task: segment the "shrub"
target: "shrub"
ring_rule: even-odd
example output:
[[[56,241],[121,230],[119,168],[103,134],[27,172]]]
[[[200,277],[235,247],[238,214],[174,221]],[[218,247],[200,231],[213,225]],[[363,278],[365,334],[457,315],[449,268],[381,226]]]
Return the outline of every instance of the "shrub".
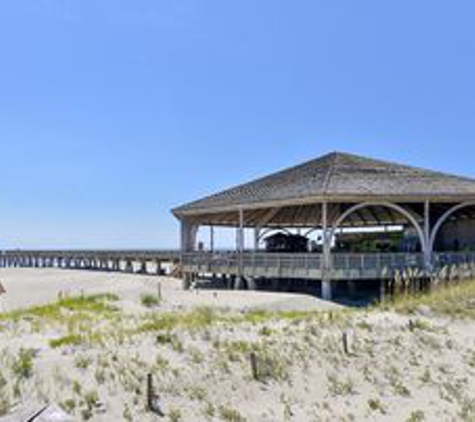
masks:
[[[234,409],[229,407],[221,406],[219,409],[219,414],[222,420],[228,422],[246,422],[246,420],[238,411]]]
[[[279,356],[268,351],[262,350],[259,354],[252,352],[250,356],[252,375],[256,381],[265,382],[269,380],[273,380],[275,381],[288,379],[288,373],[287,362]]]
[[[368,401],[368,405],[370,409],[374,412],[378,411],[382,414],[386,414],[386,409],[382,402],[378,399],[369,399]]]
[[[180,410],[176,409],[171,409],[168,416],[170,421],[171,422],[178,422],[182,420],[182,416]]]
[[[49,345],[53,348],[57,348],[65,346],[77,346],[83,344],[85,340],[82,336],[74,334],[70,334],[65,336],[64,336],[57,339],[50,340]]]
[[[77,356],[74,363],[75,363],[75,366],[79,369],[87,369],[90,365],[92,362],[91,358],[87,356],[81,355],[83,356]]]
[[[330,393],[334,396],[342,396],[351,395],[355,394],[355,389],[353,381],[349,378],[342,380],[335,375],[328,376],[329,385],[329,389]]]
[[[68,399],[61,403],[60,402],[60,407],[65,411],[70,414],[74,413],[74,411],[76,408],[76,401],[73,399]]]
[[[31,377],[33,373],[33,360],[35,353],[33,350],[20,349],[18,357],[14,362],[12,368],[14,374],[18,380],[26,379]]]
[[[425,415],[423,411],[422,410],[419,410],[412,412],[410,416],[407,420],[407,422],[421,422],[425,420]]]
[[[0,387],[0,417],[2,417],[6,415],[9,411],[10,407],[10,401],[4,388]]]
[[[156,296],[151,294],[145,293],[141,295],[140,300],[142,305],[148,308],[153,308],[159,306],[160,302],[159,298]]]

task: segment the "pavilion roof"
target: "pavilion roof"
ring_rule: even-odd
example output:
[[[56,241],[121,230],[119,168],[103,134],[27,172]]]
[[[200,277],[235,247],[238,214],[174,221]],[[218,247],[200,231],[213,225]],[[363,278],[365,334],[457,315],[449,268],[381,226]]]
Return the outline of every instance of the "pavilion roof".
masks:
[[[404,202],[420,202],[424,200],[432,200],[436,202],[445,202],[475,199],[475,180],[468,178],[443,173],[339,152],[334,152],[296,166],[236,187],[222,191],[202,199],[181,206],[173,210],[174,214],[179,217],[221,212],[227,212],[241,208],[246,209],[312,204],[324,201],[333,202],[350,202],[388,200]]]

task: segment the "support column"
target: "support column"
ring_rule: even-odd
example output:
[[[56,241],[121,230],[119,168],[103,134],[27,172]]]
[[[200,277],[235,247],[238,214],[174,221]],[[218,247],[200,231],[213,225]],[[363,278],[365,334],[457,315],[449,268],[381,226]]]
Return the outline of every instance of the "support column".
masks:
[[[256,227],[254,231],[254,250],[256,253],[259,249],[260,233],[261,229],[257,227]]]
[[[189,252],[193,252],[196,247],[196,237],[199,227],[193,224],[185,219],[181,220],[181,264],[183,271],[183,288],[186,290],[190,289],[193,281],[193,276],[194,274],[185,270],[184,254]]]
[[[248,290],[252,290],[253,291],[257,290],[257,285],[254,277],[248,277],[247,282],[247,286]]]
[[[322,207],[322,230],[323,252],[322,275],[322,298],[325,300],[331,300],[332,298],[331,268],[331,239],[329,239],[328,226],[328,204],[325,202],[323,202]]]
[[[146,274],[148,273],[147,266],[147,262],[146,260],[142,260],[140,266],[140,268],[139,273],[142,274]]]
[[[157,260],[156,263],[156,275],[160,276],[163,275],[162,268],[162,264],[160,260]]]
[[[198,229],[198,226],[192,224],[188,221],[182,219],[181,226],[181,248],[182,252],[191,252],[195,251],[196,247],[196,237]]]
[[[424,207],[424,229],[425,247],[423,244],[425,267],[426,271],[430,273],[432,270],[432,257],[431,238],[430,225],[431,227],[430,220],[430,202],[425,200]]]
[[[238,256],[238,275],[236,280],[235,287],[237,290],[242,285],[243,271],[243,257],[245,245],[244,224],[244,212],[241,207],[239,210],[239,225],[237,231],[237,235],[236,239]]]
[[[215,248],[214,243],[214,227],[212,224],[210,227],[210,252],[212,252],[213,253]]]

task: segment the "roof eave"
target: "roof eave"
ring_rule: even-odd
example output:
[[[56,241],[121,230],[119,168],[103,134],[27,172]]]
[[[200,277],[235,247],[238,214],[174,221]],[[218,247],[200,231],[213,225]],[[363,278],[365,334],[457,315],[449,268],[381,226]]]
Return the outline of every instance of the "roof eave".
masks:
[[[475,201],[475,193],[473,194],[456,194],[434,195],[422,195],[418,194],[408,195],[395,195],[391,196],[383,195],[371,195],[367,194],[357,195],[319,196],[304,198],[256,202],[244,204],[234,204],[225,206],[207,207],[190,207],[188,210],[186,205],[173,209],[172,212],[176,218],[180,219],[197,215],[221,213],[243,210],[251,210],[267,208],[275,208],[316,204],[327,202],[328,203],[359,203],[368,202],[372,203],[393,202],[421,203],[428,201],[435,203],[449,203],[454,202],[459,203],[464,202]]]

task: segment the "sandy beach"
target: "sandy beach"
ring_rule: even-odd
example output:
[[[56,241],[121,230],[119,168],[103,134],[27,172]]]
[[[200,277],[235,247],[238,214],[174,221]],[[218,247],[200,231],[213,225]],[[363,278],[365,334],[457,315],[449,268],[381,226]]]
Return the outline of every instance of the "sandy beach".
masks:
[[[170,310],[175,308],[190,309],[203,306],[233,310],[243,310],[255,308],[271,310],[304,311],[311,311],[329,309],[339,309],[338,305],[307,295],[284,293],[237,291],[215,290],[195,290],[187,291],[183,290],[181,281],[175,278],[106,272],[48,269],[8,269],[0,268],[0,281],[4,286],[7,293],[0,298],[2,308],[4,312],[45,304],[57,300],[60,295],[73,296],[92,294],[109,293],[116,294],[120,299],[121,307],[128,310],[140,310],[140,295],[145,294],[157,294],[159,287],[164,299],[161,310]]]
[[[44,407],[61,412],[61,421],[232,421],[236,422],[315,421],[470,421],[475,419],[475,334],[471,318],[455,318],[436,312],[426,306],[409,313],[381,309],[349,310],[308,296],[277,293],[218,291],[183,291],[179,279],[79,271],[9,269],[0,271],[0,279],[8,292],[2,299],[4,307],[12,312],[0,314],[0,409],[1,421],[16,421],[21,413]],[[147,375],[153,376],[155,401],[162,418],[147,410]],[[159,282],[162,290],[162,301],[147,303],[144,298],[156,298]],[[46,303],[50,306],[31,309],[25,308]],[[55,303],[60,294],[69,298]]]

